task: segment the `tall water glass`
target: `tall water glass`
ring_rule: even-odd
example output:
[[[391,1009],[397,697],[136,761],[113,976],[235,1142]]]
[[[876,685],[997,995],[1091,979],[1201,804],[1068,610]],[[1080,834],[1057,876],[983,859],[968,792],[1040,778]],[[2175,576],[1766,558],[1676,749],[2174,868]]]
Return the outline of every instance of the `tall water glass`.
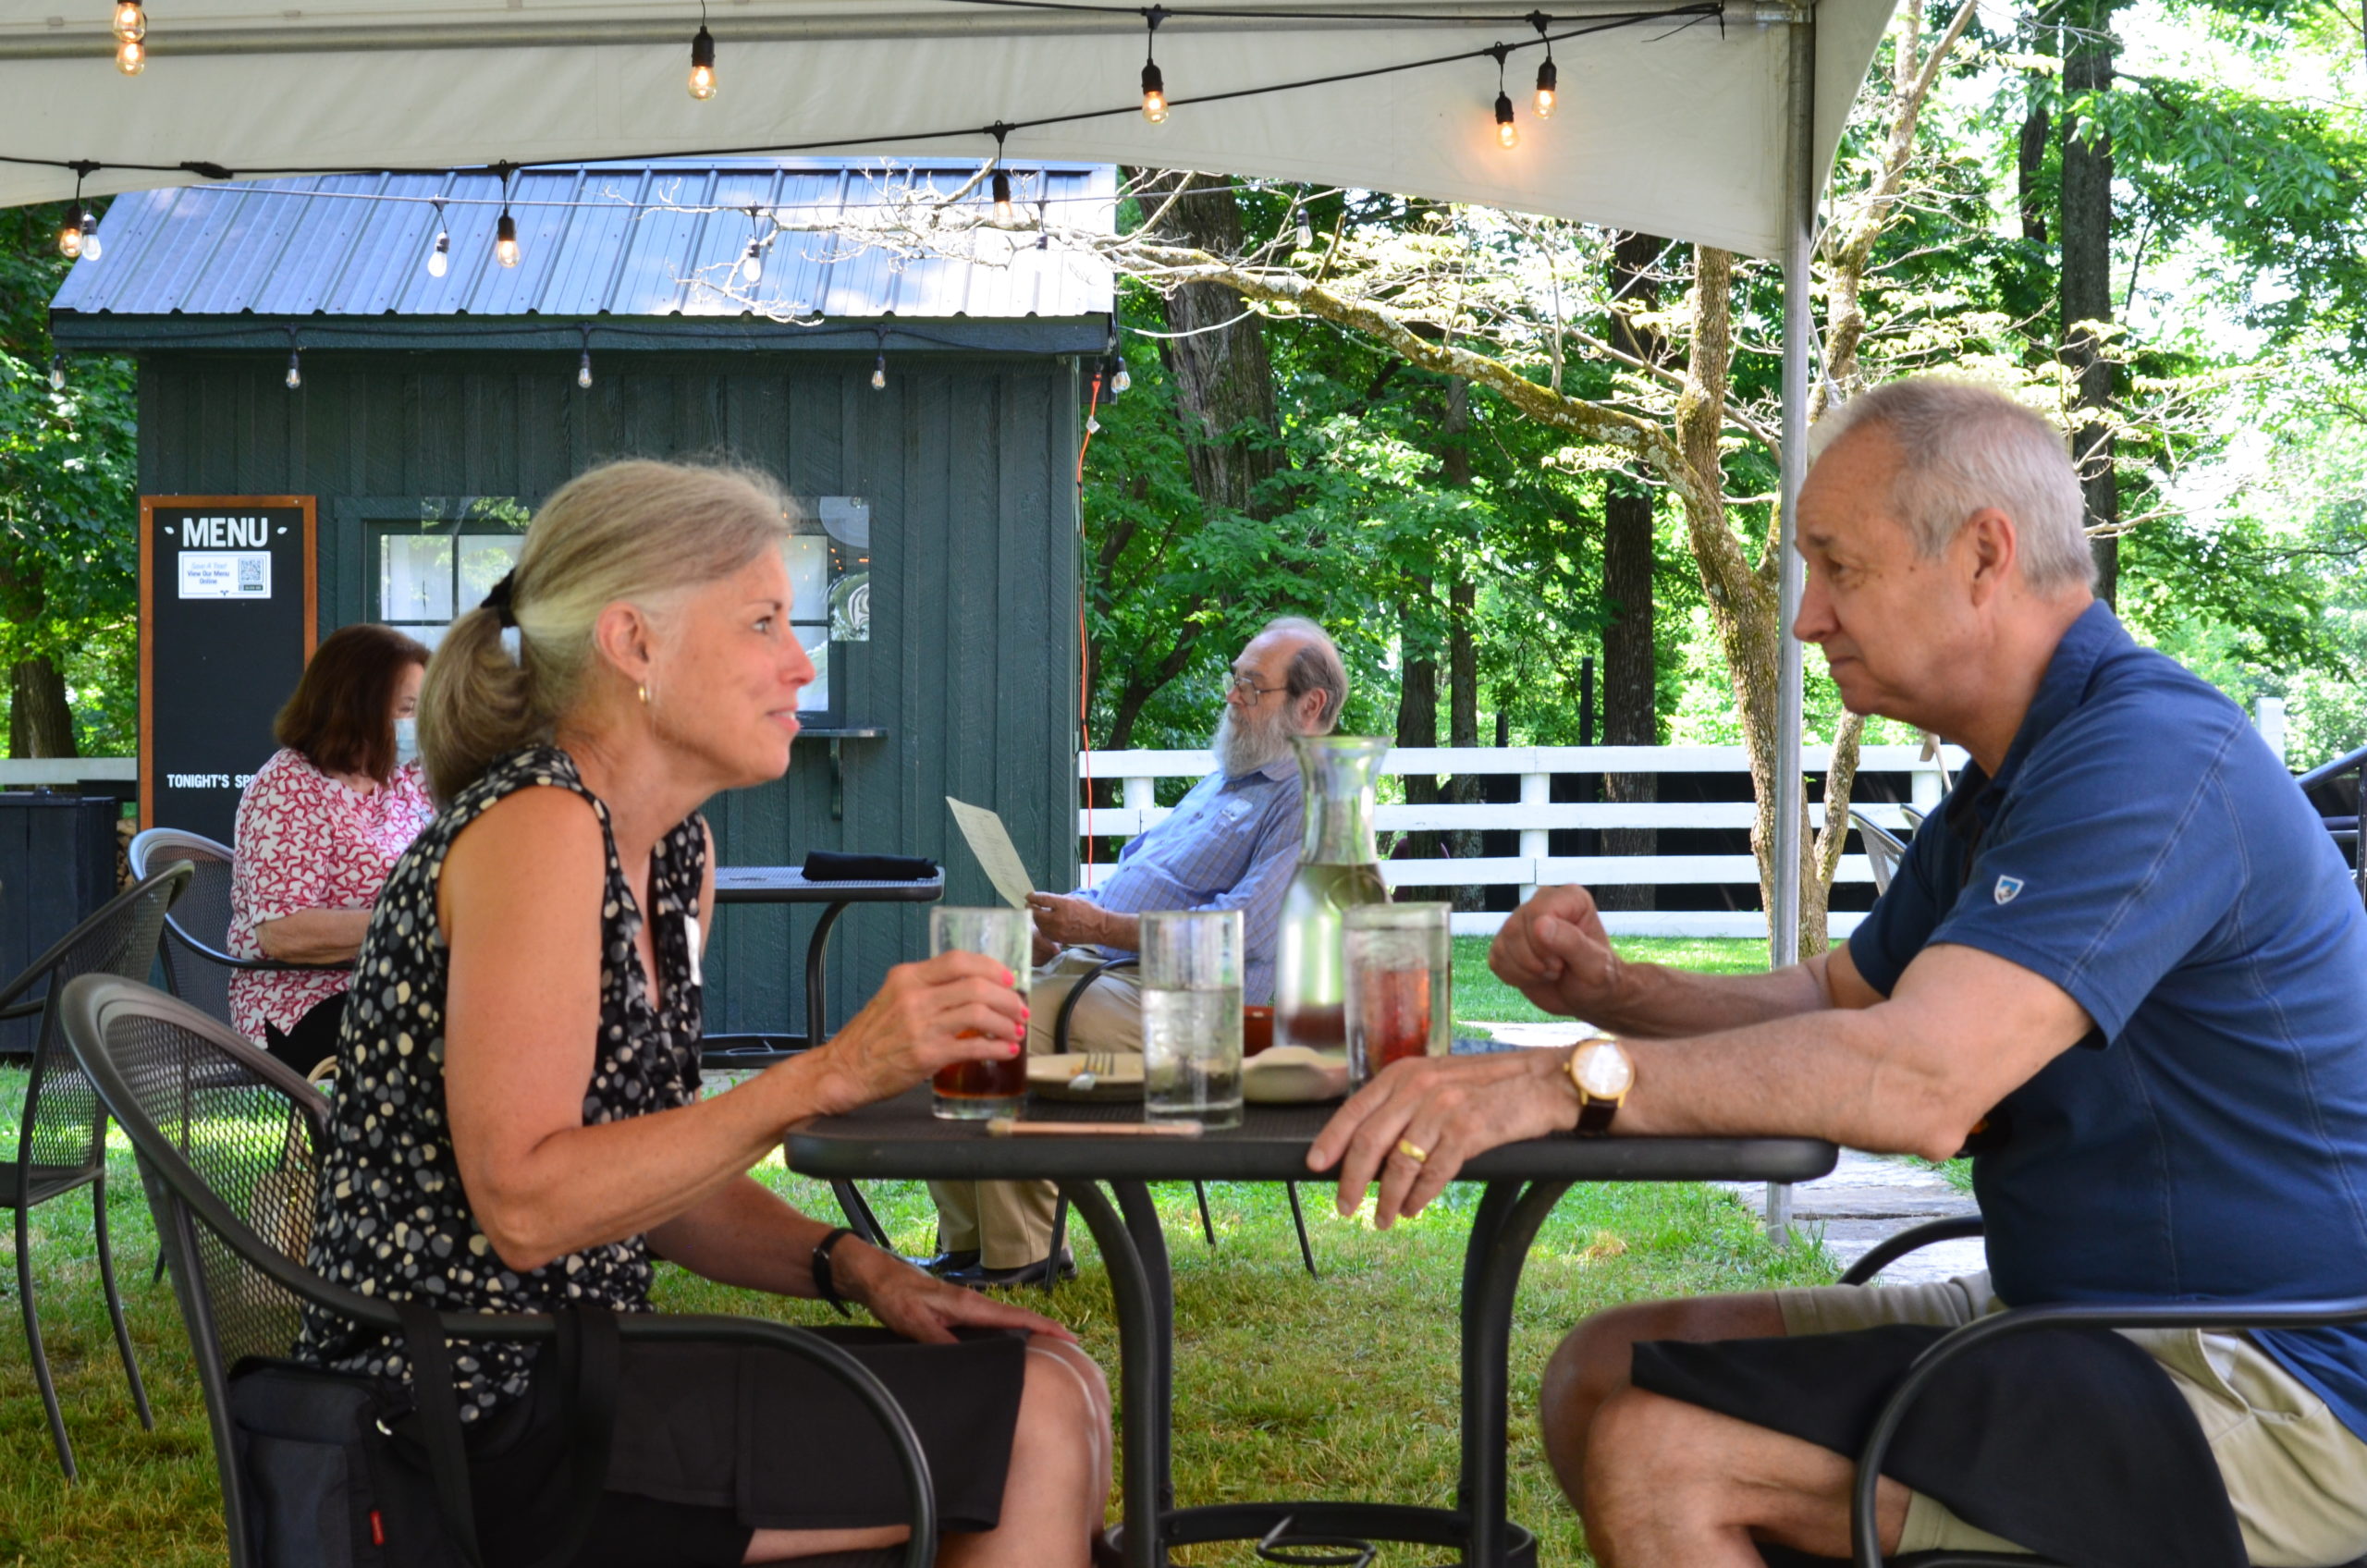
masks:
[[[1031,916],[1026,911],[1005,908],[936,907],[929,913],[931,956],[951,950],[978,952],[1002,964],[1014,977],[1014,987],[1024,998],[1029,986],[1032,946]],[[1024,1053],[953,1064],[938,1070],[933,1080],[933,1111],[938,1118],[980,1121],[1016,1113],[1024,1104],[1027,1090],[1026,1059]],[[983,1032],[964,1031],[965,1037],[980,1037]]]
[[[1237,1126],[1242,1121],[1244,921],[1240,911],[1147,913],[1140,916],[1140,931],[1146,1120],[1151,1121],[1192,1120],[1212,1129]]]
[[[1346,1023],[1351,1081],[1361,1086],[1396,1060],[1449,1053],[1452,1042],[1452,971],[1451,905],[1441,902],[1356,905],[1343,912],[1346,977]]]

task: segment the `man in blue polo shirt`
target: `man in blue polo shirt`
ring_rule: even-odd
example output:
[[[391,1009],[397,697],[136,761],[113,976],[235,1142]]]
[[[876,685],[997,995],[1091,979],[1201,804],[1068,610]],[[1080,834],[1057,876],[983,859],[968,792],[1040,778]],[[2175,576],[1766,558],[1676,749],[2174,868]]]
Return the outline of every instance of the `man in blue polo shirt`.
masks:
[[[1340,1160],[1343,1207],[1378,1178],[1377,1223],[1418,1211],[1475,1151],[1539,1133],[1791,1133],[1941,1159],[1970,1146],[1991,1271],[1939,1286],[1815,1290],[1634,1305],[1581,1323],[1548,1366],[1540,1411],[1548,1452],[1603,1564],[1758,1563],[1758,1542],[1846,1557],[1850,1451],[1921,1337],[2010,1304],[2336,1298],[2367,1295],[2367,919],[2329,835],[2237,707],[2168,659],[2138,646],[2093,594],[2079,489],[2059,436],[2037,416],[1981,387],[1931,378],[1883,386],[1826,417],[1799,510],[1807,590],[1795,631],[1821,645],[1847,706],[1907,721],[1964,745],[1975,763],[1912,842],[1890,888],[1846,947],[1766,976],[1702,976],[1618,959],[1583,888],[1542,893],[1506,924],[1490,963],[1534,1001],[1620,1035],[1567,1051],[1398,1064],[1345,1106],[1309,1155],[1317,1170]],[[2072,1562],[2339,1564],[2367,1550],[2367,1331],[2062,1335],[1919,1418],[1916,1464],[1886,1465],[1879,1515],[1884,1550],[2036,1550]]]

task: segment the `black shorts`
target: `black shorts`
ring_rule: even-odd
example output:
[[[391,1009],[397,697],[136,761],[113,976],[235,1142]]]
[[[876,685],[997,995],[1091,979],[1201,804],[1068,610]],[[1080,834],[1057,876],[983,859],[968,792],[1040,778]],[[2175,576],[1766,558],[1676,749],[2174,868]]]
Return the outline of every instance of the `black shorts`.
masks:
[[[769,1350],[627,1343],[623,1348],[615,1440],[599,1516],[575,1568],[737,1568],[754,1529],[851,1529],[907,1523],[902,1476],[887,1436],[844,1384],[792,1354]],[[817,1329],[872,1370],[907,1413],[927,1457],[941,1528],[959,1532],[996,1527],[1024,1372],[1024,1334],[971,1329],[954,1345],[919,1345],[881,1328]],[[561,1531],[569,1482],[564,1390],[546,1373],[555,1357],[540,1356],[529,1395],[470,1434],[472,1477],[481,1544],[488,1565],[534,1561]]]

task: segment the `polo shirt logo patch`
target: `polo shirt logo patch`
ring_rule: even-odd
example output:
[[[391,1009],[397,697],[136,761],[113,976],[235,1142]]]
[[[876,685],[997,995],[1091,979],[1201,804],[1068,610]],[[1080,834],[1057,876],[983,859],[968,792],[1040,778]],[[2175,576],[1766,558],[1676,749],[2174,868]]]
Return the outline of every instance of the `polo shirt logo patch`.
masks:
[[[1993,889],[1993,900],[2000,905],[2010,903],[2022,889],[2024,885],[2022,878],[2002,875],[1998,879]]]

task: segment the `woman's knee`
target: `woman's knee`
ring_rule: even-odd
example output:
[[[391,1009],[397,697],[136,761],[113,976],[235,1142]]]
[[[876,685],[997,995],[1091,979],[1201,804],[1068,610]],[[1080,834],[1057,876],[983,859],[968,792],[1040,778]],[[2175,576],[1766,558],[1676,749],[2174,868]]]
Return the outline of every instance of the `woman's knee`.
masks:
[[[1022,1423],[1034,1420],[1062,1427],[1079,1425],[1106,1429],[1110,1419],[1110,1400],[1106,1378],[1098,1364],[1073,1342],[1037,1334],[1029,1340],[1022,1397]]]

